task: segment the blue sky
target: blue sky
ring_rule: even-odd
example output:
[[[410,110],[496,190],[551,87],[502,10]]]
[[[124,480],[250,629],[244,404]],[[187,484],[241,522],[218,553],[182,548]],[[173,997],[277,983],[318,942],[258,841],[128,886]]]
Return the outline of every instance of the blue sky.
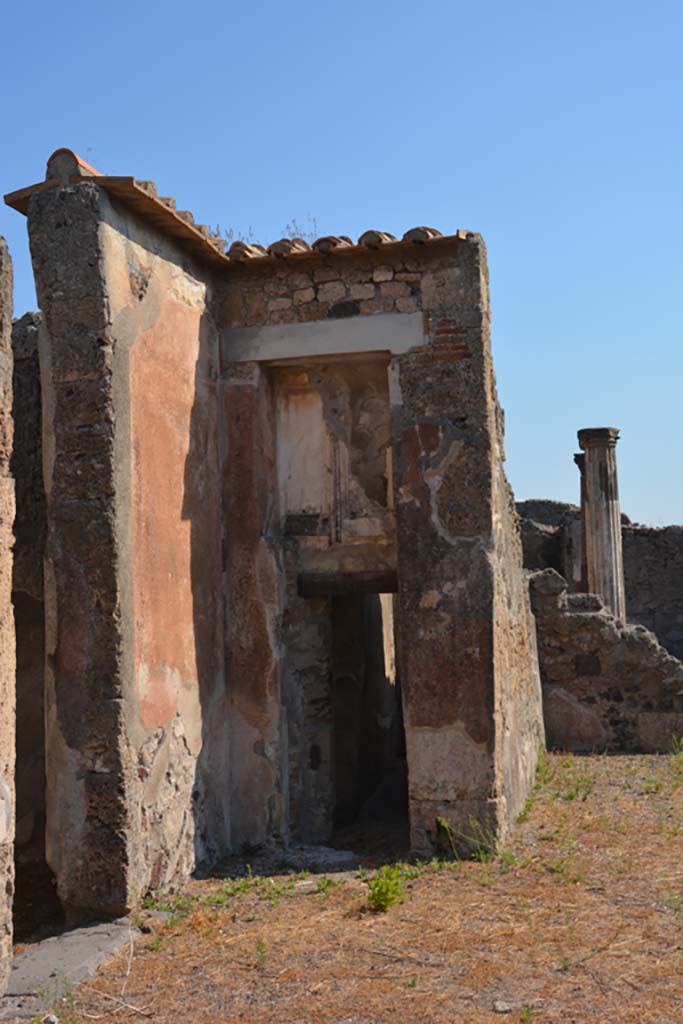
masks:
[[[46,158],[58,146],[72,147],[104,173],[152,178],[200,221],[253,234],[265,244],[281,236],[288,221],[314,217],[320,234],[383,229],[398,234],[417,224],[481,231],[488,245],[491,275],[494,356],[507,429],[508,473],[517,496],[577,500],[576,429],[611,424],[623,430],[618,450],[622,507],[633,519],[658,525],[683,521],[683,303],[682,299],[683,7],[678,1],[506,2],[348,2],[344,4],[154,0],[103,5],[39,0],[3,10],[1,191],[6,192],[43,179]],[[16,314],[34,306],[24,218],[3,206],[0,225],[16,259]]]

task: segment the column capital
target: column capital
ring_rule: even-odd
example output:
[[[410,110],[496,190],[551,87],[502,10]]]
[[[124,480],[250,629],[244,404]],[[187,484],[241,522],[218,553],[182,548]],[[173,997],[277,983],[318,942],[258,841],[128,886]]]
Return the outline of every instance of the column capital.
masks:
[[[582,450],[593,447],[615,447],[619,437],[619,428],[611,427],[582,428],[577,433],[579,444]]]

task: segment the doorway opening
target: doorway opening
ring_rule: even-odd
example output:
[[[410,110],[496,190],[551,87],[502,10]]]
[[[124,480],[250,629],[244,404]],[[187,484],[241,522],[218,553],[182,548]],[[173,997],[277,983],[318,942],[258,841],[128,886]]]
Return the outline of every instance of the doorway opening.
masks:
[[[374,852],[384,857],[405,852],[409,845],[409,828],[407,767],[400,684],[396,668],[395,637],[396,596],[392,594],[356,594],[331,597],[331,698],[333,727],[332,770],[334,782],[333,845],[371,856]]]

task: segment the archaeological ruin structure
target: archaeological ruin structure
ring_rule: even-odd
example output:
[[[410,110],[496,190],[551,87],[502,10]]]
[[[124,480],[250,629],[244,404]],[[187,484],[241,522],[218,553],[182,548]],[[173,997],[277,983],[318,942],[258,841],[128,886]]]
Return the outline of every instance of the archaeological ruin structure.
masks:
[[[544,501],[516,506],[504,472],[503,424],[491,358],[487,255],[480,235],[417,227],[400,238],[370,230],[360,237],[284,238],[267,247],[239,241],[229,247],[145,180],[101,175],[70,150],[58,150],[48,161],[45,180],[5,196],[27,222],[39,310],[12,321],[10,256],[0,247],[0,526],[0,741],[0,958],[5,966],[10,952],[13,876],[49,875],[69,920],[126,913],[144,894],[178,885],[196,868],[257,845],[328,844],[361,818],[405,829],[405,847],[423,856],[469,846],[477,828],[502,837],[525,803],[548,726],[555,744],[579,750],[625,746],[661,749],[677,721],[683,611],[672,575],[668,598],[637,581],[645,542],[621,526],[612,427],[582,431],[583,510]],[[668,562],[683,558],[680,534],[660,541]]]

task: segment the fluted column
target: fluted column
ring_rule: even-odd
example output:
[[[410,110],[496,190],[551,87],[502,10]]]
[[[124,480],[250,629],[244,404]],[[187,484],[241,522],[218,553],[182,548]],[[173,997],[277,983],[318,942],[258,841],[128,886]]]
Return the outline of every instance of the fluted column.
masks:
[[[618,491],[616,459],[616,444],[620,434],[616,427],[582,429],[578,433],[579,444],[585,455],[584,484],[585,492],[582,507],[589,591],[600,595],[616,617],[625,622],[626,617],[620,507]]]
[[[572,534],[573,568],[572,581],[573,589],[585,593],[588,589],[588,581],[586,561],[586,491],[585,468],[585,453],[575,453],[574,461],[580,472],[580,506],[581,510],[580,521],[576,530],[576,524],[572,524]]]

